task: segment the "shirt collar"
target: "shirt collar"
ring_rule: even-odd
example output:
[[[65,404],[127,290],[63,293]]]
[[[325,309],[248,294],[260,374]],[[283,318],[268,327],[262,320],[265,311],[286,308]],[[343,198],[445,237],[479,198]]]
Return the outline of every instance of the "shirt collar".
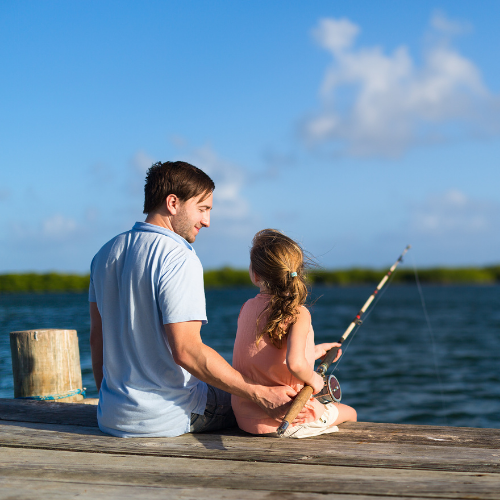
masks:
[[[195,253],[195,251],[191,244],[186,240],[175,232],[163,227],[157,225],[144,222],[136,222],[131,230],[136,231],[141,231],[145,232],[158,233],[166,236],[170,238],[183,245]]]

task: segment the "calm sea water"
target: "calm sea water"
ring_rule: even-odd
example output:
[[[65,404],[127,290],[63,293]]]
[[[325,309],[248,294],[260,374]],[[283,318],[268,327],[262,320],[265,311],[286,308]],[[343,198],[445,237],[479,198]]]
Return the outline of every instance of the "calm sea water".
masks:
[[[355,406],[360,421],[500,428],[500,286],[451,287],[423,286],[423,293],[431,328],[427,323],[418,290],[415,286],[390,286],[365,317],[365,323],[345,341],[344,354],[333,372],[341,382],[344,403]],[[9,398],[13,396],[9,332],[24,329],[65,328],[78,330],[83,380],[89,397],[97,397],[91,369],[87,294],[58,294],[20,295],[0,295],[0,397]],[[338,340],[352,319],[371,293],[374,287],[315,288],[311,297],[314,303],[311,309],[317,343]],[[244,301],[256,294],[255,289],[227,290],[207,290],[207,305],[209,324],[203,327],[202,335],[205,342],[231,361],[237,316]]]

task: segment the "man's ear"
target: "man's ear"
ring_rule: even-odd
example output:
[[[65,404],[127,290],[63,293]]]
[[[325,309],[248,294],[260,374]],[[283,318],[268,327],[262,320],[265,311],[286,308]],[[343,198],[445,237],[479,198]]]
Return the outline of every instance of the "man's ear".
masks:
[[[179,208],[180,202],[179,198],[174,194],[169,194],[165,200],[165,205],[170,215],[175,215],[177,212]]]

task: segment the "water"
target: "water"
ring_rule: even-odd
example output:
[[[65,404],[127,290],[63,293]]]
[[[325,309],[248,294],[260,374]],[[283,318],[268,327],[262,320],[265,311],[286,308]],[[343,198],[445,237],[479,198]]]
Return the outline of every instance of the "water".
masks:
[[[367,312],[363,326],[350,336],[344,345],[344,355],[334,371],[342,386],[344,403],[355,406],[362,421],[500,428],[500,286],[448,287],[424,286],[423,291],[432,329],[428,328],[416,286],[390,286],[377,303]],[[58,328],[77,329],[79,338],[83,382],[89,397],[97,397],[90,360],[88,303],[86,294],[58,294],[20,295],[0,295],[0,397],[9,398],[13,395],[9,331],[29,329]],[[314,288],[312,298],[315,302],[311,309],[317,343],[338,340],[352,319],[371,293],[374,287],[351,287],[347,288]],[[202,328],[203,340],[230,361],[238,313],[243,302],[257,293],[254,289],[207,290],[207,305],[209,324]]]

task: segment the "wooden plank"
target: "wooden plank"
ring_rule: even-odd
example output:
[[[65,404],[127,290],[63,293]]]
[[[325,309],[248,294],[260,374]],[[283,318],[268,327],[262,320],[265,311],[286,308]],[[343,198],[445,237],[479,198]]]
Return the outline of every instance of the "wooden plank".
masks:
[[[500,499],[500,474],[452,472],[353,467],[293,464],[256,463],[225,460],[202,460],[190,458],[180,458],[144,456],[140,457],[103,454],[78,453],[62,451],[1,448],[0,453],[0,475],[5,479],[21,479],[74,482],[98,485],[129,485],[165,488],[202,488],[208,491],[212,488],[249,491],[288,492],[377,496],[468,499],[472,498],[488,500]]]
[[[314,441],[331,440],[335,442],[344,441],[355,441],[375,443],[379,442],[422,445],[468,447],[494,449],[500,449],[500,429],[488,429],[456,427],[413,425],[357,422],[341,424],[339,433],[306,440],[308,444]],[[11,399],[0,399],[0,421],[11,421],[97,427],[96,407],[92,405],[57,403],[41,401],[26,401]],[[237,429],[218,433],[213,435],[251,437],[242,431]]]
[[[283,492],[277,493],[264,490],[223,489],[214,487],[208,488],[192,488],[110,484],[96,484],[85,482],[56,480],[52,481],[26,478],[20,479],[11,477],[5,478],[0,477],[0,500],[30,500],[34,498],[38,500],[65,500],[69,499],[88,500],[188,500],[269,500],[276,498],[291,500],[394,500],[394,496],[353,495],[330,493],[332,494],[316,494],[297,492]],[[406,497],[407,500],[417,500],[417,497]]]
[[[412,468],[433,470],[500,473],[500,451],[484,448],[459,448],[460,452],[453,446],[417,445],[381,442],[377,443],[334,440],[338,433],[325,436],[321,439],[299,440],[213,434],[186,435],[175,438],[152,438],[122,439],[105,435],[97,429],[72,426],[58,426],[43,424],[5,422],[0,428],[0,446],[113,454],[211,459],[260,462],[391,468],[405,469]]]
[[[11,399],[0,399],[0,421],[36,422],[43,423],[61,424],[90,427],[98,427],[97,420],[97,408],[93,405],[73,404],[44,401]]]
[[[342,432],[338,435],[340,439],[366,441],[374,443],[385,442],[415,444],[441,446],[468,447],[500,449],[500,429],[459,427],[420,425],[374,423],[358,422],[354,423],[348,422],[340,427]]]

